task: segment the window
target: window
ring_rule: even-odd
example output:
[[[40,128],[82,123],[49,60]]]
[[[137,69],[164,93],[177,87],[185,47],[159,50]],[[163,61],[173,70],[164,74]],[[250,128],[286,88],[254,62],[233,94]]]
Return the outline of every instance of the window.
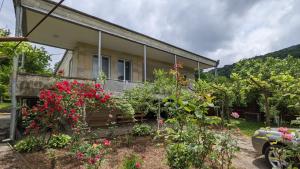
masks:
[[[108,79],[110,76],[110,61],[109,57],[102,56],[102,71],[106,76]],[[93,57],[92,73],[93,78],[98,78],[99,69],[98,66],[98,57],[99,56],[95,55]]]
[[[123,80],[131,81],[131,71],[132,73],[131,68],[132,70],[131,66],[131,62],[126,60],[118,60],[117,66],[118,72],[117,71],[118,80],[122,80],[125,81]]]

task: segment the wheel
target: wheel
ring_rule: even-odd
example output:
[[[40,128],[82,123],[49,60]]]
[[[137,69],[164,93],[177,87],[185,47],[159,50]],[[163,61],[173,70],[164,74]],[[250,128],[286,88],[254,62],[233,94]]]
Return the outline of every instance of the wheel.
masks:
[[[271,145],[267,147],[265,153],[265,158],[267,161],[271,166],[273,168],[283,169],[288,167],[288,162],[284,158],[282,154],[283,154],[282,149],[283,151],[282,146],[278,145]]]

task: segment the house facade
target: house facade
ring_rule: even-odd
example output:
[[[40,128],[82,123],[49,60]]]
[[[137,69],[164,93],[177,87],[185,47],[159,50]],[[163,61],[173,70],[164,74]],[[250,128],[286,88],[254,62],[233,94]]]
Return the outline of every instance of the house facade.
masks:
[[[63,69],[63,79],[71,80],[86,81],[90,83],[96,83],[101,75],[105,74],[106,78],[104,89],[117,95],[128,89],[147,81],[151,82],[154,78],[153,71],[157,69],[169,70],[174,64],[178,63],[182,64],[184,68],[182,73],[188,78],[195,79],[194,74],[196,70],[209,68],[217,66],[217,62],[213,60],[170,44],[148,36],[87,14],[63,5],[60,5],[28,36],[29,41],[36,43],[55,47],[65,49],[65,53],[55,72],[56,73]],[[34,28],[39,21],[47,15],[58,3],[48,0],[13,0],[14,2],[16,17],[16,28],[17,36],[24,36]],[[14,103],[14,110],[16,110],[16,101],[23,102],[32,98],[37,98],[40,89],[49,87],[50,83],[56,81],[54,77],[17,73],[12,88],[12,96]],[[103,125],[107,119],[107,114],[102,113],[88,112],[87,116],[89,124],[93,126]]]
[[[194,74],[196,70],[204,69],[214,67],[218,64],[216,61],[159,40],[137,32],[84,13],[66,6],[61,5],[36,29],[29,35],[29,41],[36,43],[55,47],[67,50],[56,71],[63,70],[66,78],[84,79],[96,81],[100,74],[104,74],[107,79],[105,88],[113,92],[121,92],[136,85],[146,81],[152,81],[154,77],[152,72],[156,69],[160,69],[169,70],[176,63],[180,63],[184,66],[183,74],[188,78],[194,78]],[[16,14],[17,28],[22,35],[26,35],[57,3],[49,0],[14,0]],[[41,85],[34,85],[27,74],[27,78],[18,78],[29,82],[18,82],[17,91],[29,87],[38,89]],[[38,78],[34,76],[35,81]]]

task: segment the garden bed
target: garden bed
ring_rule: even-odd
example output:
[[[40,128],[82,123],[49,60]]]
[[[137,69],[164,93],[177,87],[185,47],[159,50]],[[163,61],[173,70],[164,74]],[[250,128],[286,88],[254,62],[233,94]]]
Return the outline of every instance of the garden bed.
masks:
[[[142,168],[149,169],[164,169],[169,168],[165,156],[165,149],[163,145],[159,144],[153,143],[151,137],[133,137],[131,144],[132,145],[126,146],[120,143],[123,139],[120,138],[114,142],[119,142],[112,147],[112,152],[108,155],[101,168],[106,169],[117,169],[121,168],[123,160],[127,156],[131,154],[135,154],[142,158],[143,162],[142,164]],[[51,160],[47,155],[46,151],[38,151],[40,152],[24,153],[20,153],[22,157],[27,163],[31,165],[31,168],[38,169],[51,169]],[[55,155],[57,156],[55,169],[73,169],[80,168],[81,164],[78,160],[71,156],[68,149],[60,149],[55,151]],[[18,160],[16,166],[22,166],[22,161]]]

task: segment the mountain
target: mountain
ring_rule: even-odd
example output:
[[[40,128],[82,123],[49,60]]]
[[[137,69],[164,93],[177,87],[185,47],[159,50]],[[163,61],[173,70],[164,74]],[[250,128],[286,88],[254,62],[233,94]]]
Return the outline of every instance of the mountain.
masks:
[[[248,58],[251,59],[259,59],[269,57],[271,57],[283,59],[287,57],[289,55],[294,56],[292,57],[299,58],[300,60],[300,44],[293,46],[279,50],[274,52],[268,53],[264,55],[256,56],[252,58]],[[225,65],[224,67],[216,69],[218,70],[218,75],[223,76],[229,77],[236,63],[229,65]],[[210,73],[213,73],[214,71],[215,70],[211,70]]]

